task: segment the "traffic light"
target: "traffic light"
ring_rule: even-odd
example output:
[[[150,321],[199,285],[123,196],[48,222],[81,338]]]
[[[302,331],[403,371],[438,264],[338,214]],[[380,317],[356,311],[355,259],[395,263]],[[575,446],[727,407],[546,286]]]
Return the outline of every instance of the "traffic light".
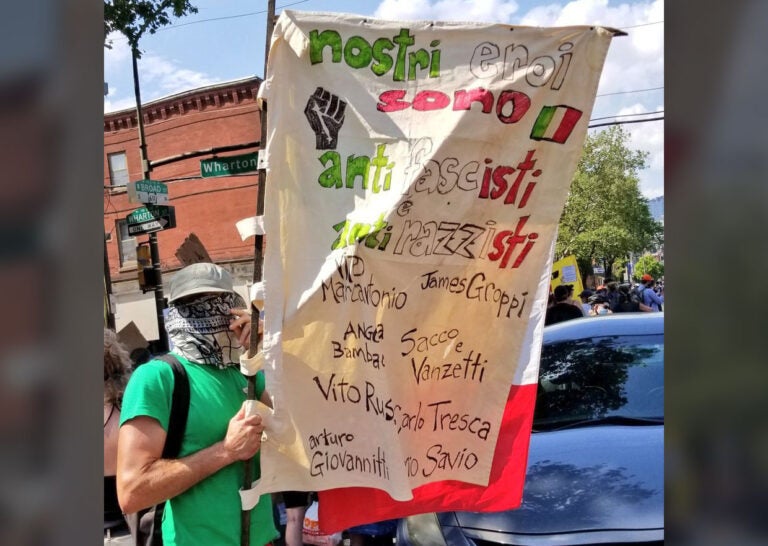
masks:
[[[157,286],[157,281],[154,270],[152,266],[150,247],[148,242],[137,244],[136,252],[137,260],[138,283],[143,293],[155,290]]]

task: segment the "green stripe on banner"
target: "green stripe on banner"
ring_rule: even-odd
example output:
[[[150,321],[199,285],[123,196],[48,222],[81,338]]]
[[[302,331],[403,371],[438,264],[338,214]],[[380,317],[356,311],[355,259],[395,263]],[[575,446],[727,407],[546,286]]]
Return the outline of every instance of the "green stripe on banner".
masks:
[[[538,139],[542,138],[557,109],[557,106],[544,106],[542,109],[534,124],[534,126],[531,134],[531,138]]]

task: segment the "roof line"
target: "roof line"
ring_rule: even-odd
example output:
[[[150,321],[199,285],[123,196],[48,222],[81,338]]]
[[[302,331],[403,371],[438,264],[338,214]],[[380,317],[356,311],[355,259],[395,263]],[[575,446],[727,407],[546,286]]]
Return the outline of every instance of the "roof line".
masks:
[[[170,95],[165,96],[142,103],[142,108],[158,104],[164,102],[168,102],[181,99],[187,96],[205,92],[248,83],[253,82],[261,83],[264,80],[258,76],[255,75],[247,77],[214,84],[180,92]],[[135,112],[136,106],[131,107],[109,112],[105,112],[105,116],[121,115],[130,112]]]

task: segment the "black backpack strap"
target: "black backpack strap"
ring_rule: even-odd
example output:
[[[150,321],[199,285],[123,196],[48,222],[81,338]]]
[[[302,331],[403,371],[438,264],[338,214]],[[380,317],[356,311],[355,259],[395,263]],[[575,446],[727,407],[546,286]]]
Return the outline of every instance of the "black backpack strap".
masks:
[[[189,380],[186,371],[181,363],[176,357],[169,353],[155,358],[171,365],[174,376],[174,386],[167,435],[162,455],[163,458],[176,458],[180,452],[182,441],[186,427],[190,400],[190,391]]]
[[[155,357],[169,364],[173,370],[174,382],[168,428],[166,439],[161,458],[175,458],[179,455],[184,434],[188,415],[190,396],[189,380],[186,371],[181,363],[176,357],[169,353]],[[162,530],[162,521],[166,502],[161,502],[154,506],[151,515],[151,521],[147,521],[149,527],[138,539],[135,535],[134,538],[138,543],[140,537],[143,542],[142,546],[163,546]]]

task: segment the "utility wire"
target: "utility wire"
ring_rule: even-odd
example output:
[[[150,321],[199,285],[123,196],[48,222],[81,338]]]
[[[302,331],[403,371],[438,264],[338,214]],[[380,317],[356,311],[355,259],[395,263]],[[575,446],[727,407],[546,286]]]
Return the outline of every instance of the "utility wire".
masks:
[[[205,22],[228,20],[264,14],[268,10],[262,10],[260,11],[251,12],[234,15],[195,20],[182,23],[168,25],[157,29],[155,33],[159,32]],[[282,9],[304,3],[308,2],[310,0],[298,0],[298,1],[283,5],[276,9]],[[128,39],[121,35],[114,38],[116,39]]]
[[[588,128],[593,128],[606,126],[639,123],[649,122],[653,121],[664,120],[663,115],[662,117],[646,119],[638,120],[631,120],[611,122],[605,123],[588,125]]]
[[[205,22],[227,20],[258,15],[266,13],[267,10],[260,10],[262,11],[251,12],[229,16],[225,16],[203,19],[176,24],[167,25],[156,30],[158,32]],[[653,25],[661,24],[665,21],[659,21],[646,23],[622,27],[617,27],[622,30],[630,29]],[[298,1],[283,5],[276,9],[282,9],[304,3],[308,2],[310,0],[298,0]],[[119,36],[118,39],[123,39],[123,36]]]
[[[627,91],[623,91],[607,93],[599,94],[595,97],[599,97],[611,95],[626,94],[642,92],[660,90],[665,89],[662,85],[661,87],[657,87],[653,88],[643,89]]]
[[[663,19],[662,21],[651,22],[647,23],[630,26],[622,27],[619,28],[623,29],[628,29],[641,27],[646,26],[659,24],[663,24],[664,23]]]
[[[603,117],[593,118],[589,120],[590,122],[595,121],[607,119],[612,119],[622,117],[641,116],[657,114],[663,114],[664,112],[663,110],[661,111],[649,112],[643,113],[631,114],[615,115]]]

